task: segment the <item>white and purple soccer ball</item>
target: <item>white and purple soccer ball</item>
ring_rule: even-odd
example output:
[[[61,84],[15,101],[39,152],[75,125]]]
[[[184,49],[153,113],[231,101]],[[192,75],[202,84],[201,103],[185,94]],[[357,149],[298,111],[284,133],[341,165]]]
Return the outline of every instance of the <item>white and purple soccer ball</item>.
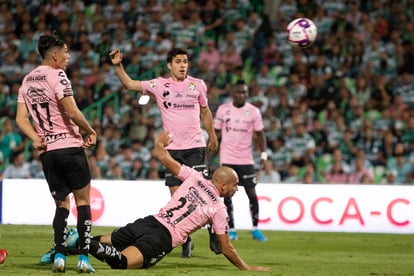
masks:
[[[308,47],[312,45],[316,39],[317,35],[317,28],[313,21],[307,18],[297,18],[290,22],[287,27],[287,39],[290,44],[295,47],[304,48]]]

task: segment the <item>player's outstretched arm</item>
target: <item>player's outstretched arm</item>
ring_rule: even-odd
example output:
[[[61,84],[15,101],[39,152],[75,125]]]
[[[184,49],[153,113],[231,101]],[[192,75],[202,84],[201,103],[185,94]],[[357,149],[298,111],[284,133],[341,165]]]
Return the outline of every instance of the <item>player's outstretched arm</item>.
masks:
[[[122,58],[123,56],[119,49],[114,49],[116,50],[112,50],[109,54],[112,64],[114,65],[115,71],[117,75],[125,89],[135,91],[142,91],[143,89],[140,81],[131,79],[124,69],[123,65],[122,64]]]
[[[155,139],[155,144],[154,146],[156,154],[161,163],[170,171],[171,171],[174,176],[177,176],[179,173],[181,168],[181,164],[171,157],[171,156],[165,147],[169,145],[172,141],[172,137],[170,133],[163,131],[158,134],[158,135]]]
[[[262,271],[269,271],[270,269],[269,267],[257,266],[251,266],[245,263],[238,254],[236,250],[231,243],[228,234],[220,234],[222,235],[217,234],[217,237],[224,256],[234,265],[241,270]]]

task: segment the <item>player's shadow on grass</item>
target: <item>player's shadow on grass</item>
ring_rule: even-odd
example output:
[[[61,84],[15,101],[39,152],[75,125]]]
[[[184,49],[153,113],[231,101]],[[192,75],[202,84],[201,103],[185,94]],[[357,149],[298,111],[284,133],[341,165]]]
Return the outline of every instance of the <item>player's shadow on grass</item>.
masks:
[[[226,271],[234,271],[234,267],[226,261],[224,256],[217,255],[211,252],[211,256],[207,255],[199,255],[195,254],[190,258],[181,258],[180,252],[174,253],[174,252],[167,256],[153,268],[149,268],[156,270],[157,268],[163,270],[168,269],[175,268],[181,271],[190,271],[195,272],[197,271],[205,273],[211,269],[215,270]],[[218,263],[217,260],[221,259],[223,258],[224,263]]]
[[[33,263],[31,264],[19,264],[19,268],[20,267],[24,269],[28,269],[32,270],[35,269],[41,270],[50,271],[52,267],[52,264],[51,264]]]

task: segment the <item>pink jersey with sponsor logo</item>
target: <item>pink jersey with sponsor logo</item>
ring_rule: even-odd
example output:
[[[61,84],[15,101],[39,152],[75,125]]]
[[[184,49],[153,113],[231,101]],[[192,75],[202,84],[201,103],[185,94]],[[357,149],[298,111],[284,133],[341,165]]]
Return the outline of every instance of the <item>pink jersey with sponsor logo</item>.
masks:
[[[170,200],[167,205],[160,209],[159,213],[153,216],[170,231],[172,238],[172,246],[174,247],[186,241],[189,235],[207,224],[212,224],[215,233],[220,234],[225,234],[228,230],[228,217],[226,207],[221,199],[217,190],[211,182],[203,177],[202,173],[183,165],[177,177],[183,181]]]
[[[141,81],[144,94],[149,92],[155,96],[161,114],[164,130],[173,134],[173,142],[166,148],[177,150],[187,149],[201,147],[206,147],[206,142],[200,124],[200,107],[205,107],[208,105],[207,92],[207,88],[204,81],[200,79],[189,76],[182,81],[175,81],[171,78],[164,78],[160,77],[146,81]]]
[[[221,164],[243,165],[254,164],[252,149],[252,141],[254,132],[263,130],[264,126],[260,110],[256,107],[249,103],[245,103],[243,107],[239,108],[235,107],[232,102],[220,105],[216,113],[214,120],[214,128],[221,130],[220,159]]]
[[[59,104],[59,100],[68,96],[73,96],[73,91],[69,80],[66,74],[63,70],[41,65],[34,69],[28,74],[24,78],[18,94],[18,103],[25,103],[32,118],[38,135],[45,138],[47,145],[46,151],[71,147],[82,147],[83,139],[79,131],[79,127],[72,121]]]

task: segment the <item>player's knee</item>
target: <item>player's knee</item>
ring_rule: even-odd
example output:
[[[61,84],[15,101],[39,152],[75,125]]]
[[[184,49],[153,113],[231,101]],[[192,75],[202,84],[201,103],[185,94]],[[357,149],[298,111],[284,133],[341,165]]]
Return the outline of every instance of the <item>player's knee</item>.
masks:
[[[113,269],[125,269],[129,268],[127,258],[123,255],[121,255],[121,259],[108,259],[107,262],[109,266]]]
[[[139,269],[144,267],[144,257],[140,250],[136,247],[134,246],[129,246],[122,251],[122,257],[121,262],[125,261],[127,263],[122,263],[122,265],[126,265],[126,268],[131,269]]]

